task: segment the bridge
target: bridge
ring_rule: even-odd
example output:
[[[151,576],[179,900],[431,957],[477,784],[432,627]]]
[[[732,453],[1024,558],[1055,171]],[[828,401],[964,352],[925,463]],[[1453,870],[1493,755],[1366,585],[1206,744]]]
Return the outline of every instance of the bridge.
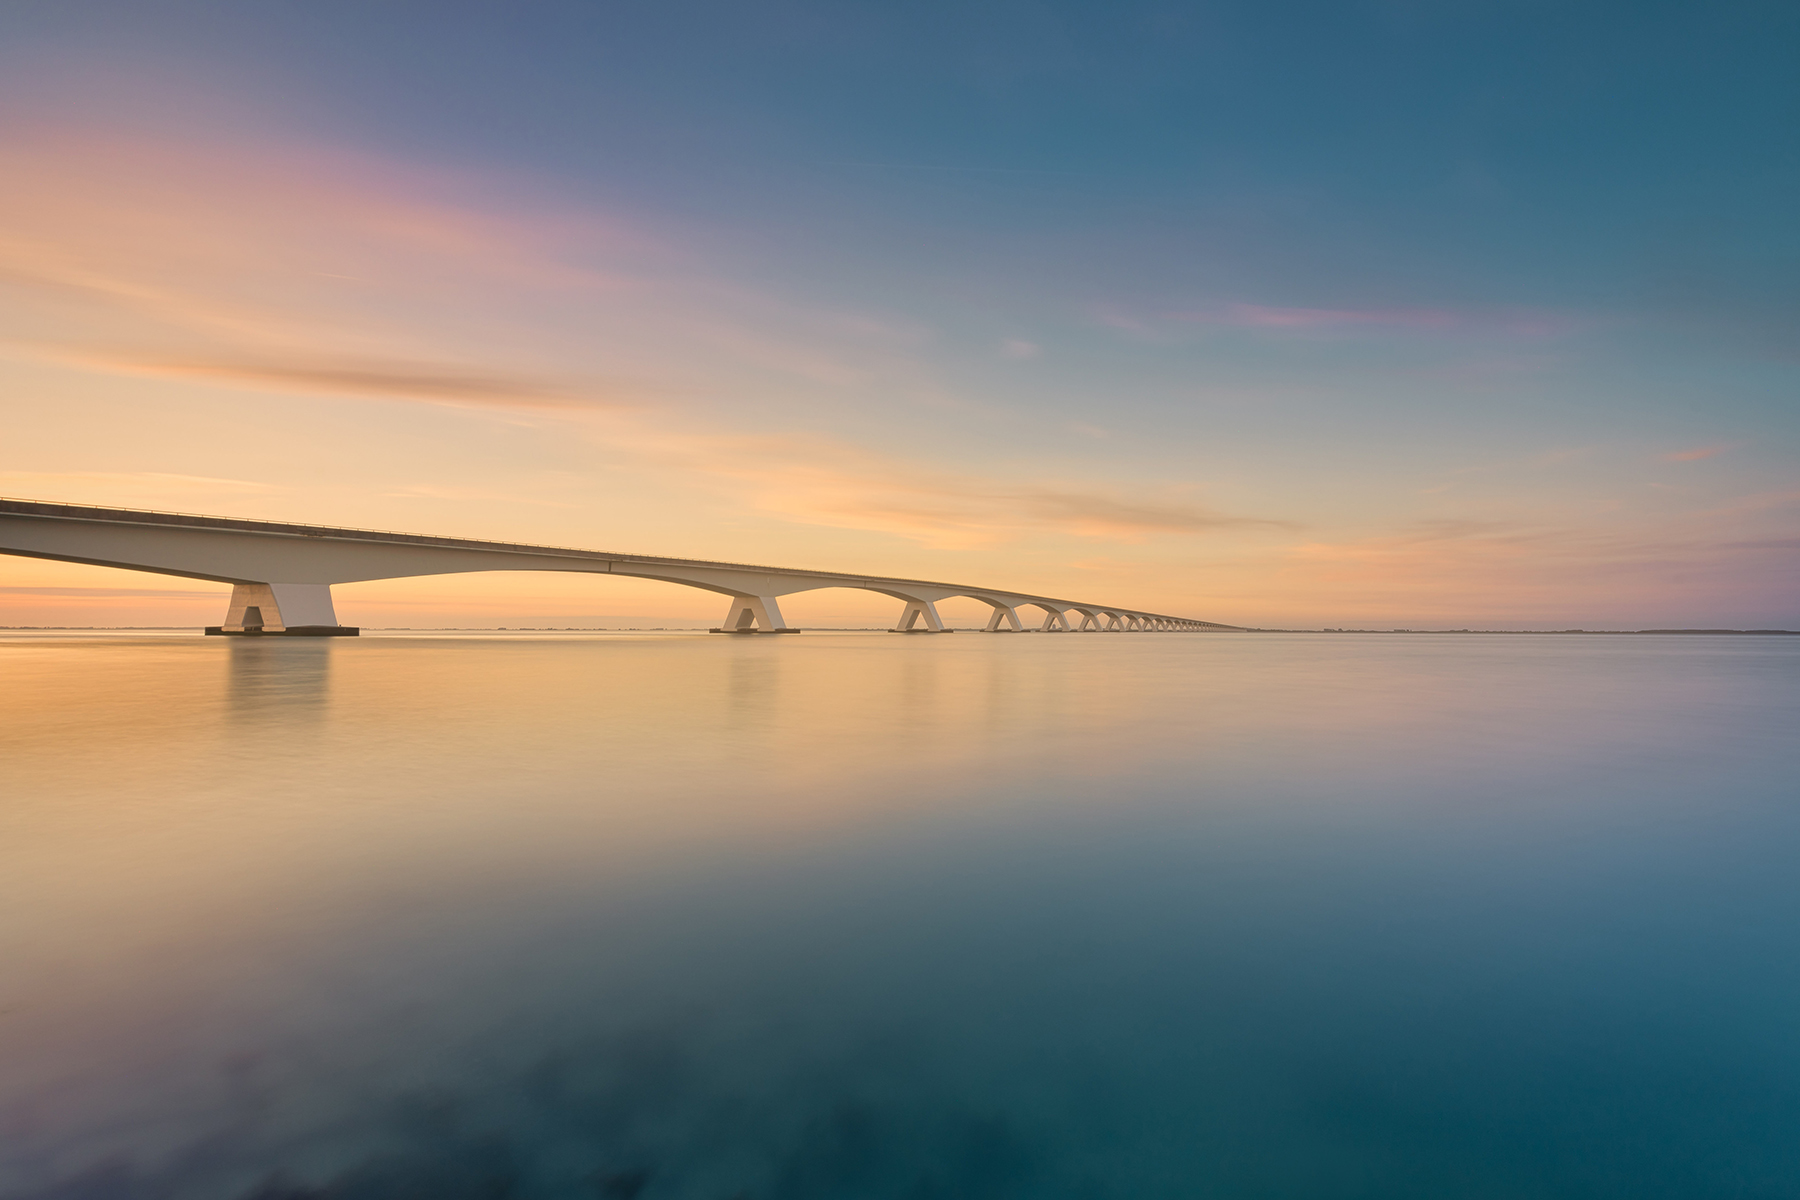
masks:
[[[0,554],[97,565],[233,584],[227,616],[209,635],[355,636],[357,628],[338,624],[330,591],[334,584],[441,574],[511,570],[578,572],[634,576],[699,588],[731,597],[719,634],[792,633],[777,604],[780,596],[826,588],[859,588],[892,597],[904,604],[894,632],[947,633],[936,605],[955,596],[975,599],[992,607],[987,632],[1025,631],[1020,609],[1041,610],[1041,631],[1238,631],[1239,627],[1131,609],[958,584],[376,531],[0,498]]]

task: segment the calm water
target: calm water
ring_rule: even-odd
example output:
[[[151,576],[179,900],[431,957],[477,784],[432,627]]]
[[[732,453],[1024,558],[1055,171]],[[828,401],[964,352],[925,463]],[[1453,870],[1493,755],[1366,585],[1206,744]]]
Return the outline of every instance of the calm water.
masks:
[[[506,635],[306,641],[16,634],[0,641],[0,1188],[6,1198],[800,1200],[811,1198],[1793,1197],[1800,1183],[1800,638],[1199,635],[908,637],[813,633],[791,638]]]

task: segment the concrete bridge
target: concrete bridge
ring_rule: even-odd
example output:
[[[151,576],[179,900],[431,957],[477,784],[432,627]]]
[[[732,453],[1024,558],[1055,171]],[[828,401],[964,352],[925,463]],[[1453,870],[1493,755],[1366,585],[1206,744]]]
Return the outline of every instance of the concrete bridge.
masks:
[[[384,532],[0,498],[0,553],[121,568],[233,584],[227,617],[208,634],[317,636],[354,635],[359,630],[338,624],[330,591],[332,584],[440,574],[502,570],[535,570],[630,575],[700,588],[731,597],[720,633],[791,633],[778,607],[779,596],[836,586],[879,592],[903,603],[895,632],[947,632],[935,605],[952,597],[971,597],[992,607],[987,631],[1024,631],[1020,609],[1040,609],[1042,631],[1235,631],[1238,627],[1120,607],[947,583]]]

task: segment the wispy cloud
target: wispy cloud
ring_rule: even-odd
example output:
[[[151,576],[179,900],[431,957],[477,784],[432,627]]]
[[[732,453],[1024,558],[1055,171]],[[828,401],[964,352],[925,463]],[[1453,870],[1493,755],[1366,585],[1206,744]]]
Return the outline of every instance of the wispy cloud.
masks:
[[[1371,326],[1415,330],[1442,330],[1456,327],[1463,322],[1458,313],[1442,309],[1337,309],[1281,307],[1236,303],[1217,311],[1182,312],[1167,314],[1170,320],[1225,324],[1258,329],[1331,329],[1362,326]]]
[[[1736,499],[1724,505],[1707,510],[1700,515],[1710,517],[1731,517],[1766,512],[1800,505],[1800,489],[1784,489],[1758,493]]]
[[[23,498],[70,502],[156,507],[168,504],[217,502],[235,497],[266,496],[283,492],[283,488],[262,482],[162,472],[110,472],[92,471],[62,472],[0,471],[0,494]]]
[[[485,488],[416,484],[391,488],[381,494],[406,499],[476,501],[486,504],[512,504],[576,510],[580,505],[571,501],[544,498]]]
[[[561,383],[523,375],[511,376],[483,367],[441,362],[401,362],[366,359],[353,361],[322,354],[310,362],[298,357],[283,359],[228,358],[178,360],[131,356],[125,353],[51,351],[49,356],[61,361],[119,373],[189,380],[306,395],[349,395],[495,407],[564,408],[623,407],[639,401],[649,389],[631,389],[618,385]]]
[[[51,597],[71,599],[105,599],[123,597],[144,598],[218,598],[230,585],[220,585],[211,590],[96,587],[72,586],[0,586],[0,594]]]
[[[932,547],[961,549],[1000,544],[1028,534],[1048,532],[1084,538],[1136,542],[1155,537],[1288,528],[1286,522],[1217,511],[1177,495],[1128,494],[1088,485],[981,477],[945,471],[818,435],[707,436],[638,426],[622,443],[696,475],[728,483],[758,509],[808,524],[886,532]]]
[[[1580,328],[1583,322],[1571,315],[1541,310],[1456,309],[1436,307],[1394,307],[1338,308],[1281,306],[1236,302],[1198,307],[1136,313],[1115,307],[1100,310],[1099,321],[1114,328],[1143,335],[1168,335],[1183,329],[1210,328],[1238,329],[1278,335],[1343,336],[1366,334],[1489,336],[1544,338],[1565,335]]]
[[[1302,594],[1310,611],[1339,612],[1348,620],[1386,613],[1456,620],[1569,620],[1576,613],[1604,628],[1641,620],[1657,622],[1676,614],[1726,613],[1743,604],[1745,595],[1793,575],[1792,539],[1725,539],[1715,526],[1689,521],[1656,537],[1628,530],[1491,520],[1454,519],[1420,522],[1399,531],[1337,541],[1307,541],[1289,549],[1287,566],[1271,581],[1270,594]]]

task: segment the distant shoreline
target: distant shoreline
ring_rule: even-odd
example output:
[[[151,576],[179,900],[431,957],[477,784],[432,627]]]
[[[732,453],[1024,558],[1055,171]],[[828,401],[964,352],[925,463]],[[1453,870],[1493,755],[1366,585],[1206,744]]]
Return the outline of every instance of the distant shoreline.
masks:
[[[1368,629],[1331,628],[1319,630],[1287,629],[1245,629],[1246,632],[1317,633],[1342,634],[1461,634],[1502,635],[1556,635],[1577,634],[1615,636],[1661,635],[1738,636],[1800,636],[1800,630],[1768,629],[1739,630],[1735,629],[1674,629],[1606,630],[1570,629],[1554,630],[1495,630],[1461,629],[1448,630],[1406,629],[1374,630]]]
[[[1800,630],[1772,629],[1677,629],[1599,630],[1577,629],[1543,630],[1433,629],[1359,629],[1345,628],[1299,629],[1242,627],[1237,629],[1200,632],[1233,633],[1345,634],[1490,635],[1521,636],[1558,635],[1641,636],[1800,636]],[[364,627],[368,633],[403,632],[431,633],[442,632],[710,632],[703,627]],[[0,626],[0,632],[100,632],[199,631],[200,627],[178,626]],[[803,631],[823,633],[844,632],[892,632],[881,627],[803,627]],[[972,627],[953,631],[983,632]]]

